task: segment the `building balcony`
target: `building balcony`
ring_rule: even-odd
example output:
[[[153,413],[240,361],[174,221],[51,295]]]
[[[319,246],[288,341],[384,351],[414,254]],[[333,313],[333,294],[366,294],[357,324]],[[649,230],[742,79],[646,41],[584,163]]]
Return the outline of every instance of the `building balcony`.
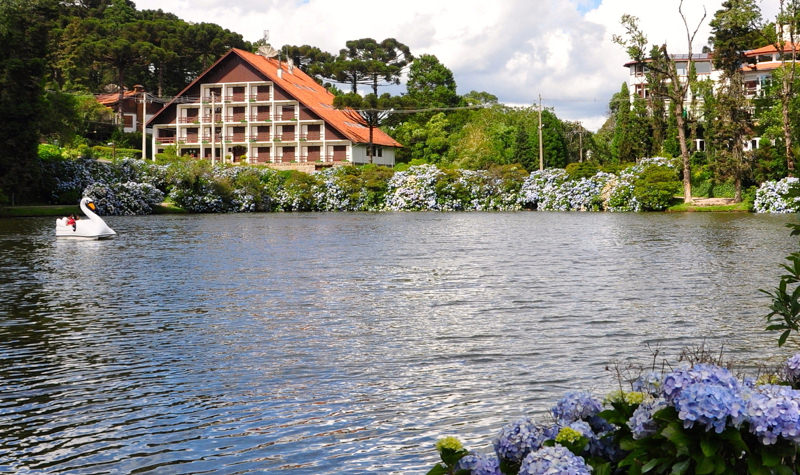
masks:
[[[224,100],[226,101],[224,102],[245,102],[245,96],[242,92],[241,94],[226,95]]]
[[[200,123],[200,118],[198,117],[179,117],[178,119],[178,123],[181,124],[196,124]]]
[[[247,142],[246,136],[242,135],[226,135],[225,138],[225,142],[232,143],[243,143]]]
[[[176,142],[176,137],[172,136],[174,137],[157,137],[155,141],[159,144],[175,144]]]
[[[260,114],[256,115],[251,115],[250,117],[250,121],[253,122],[271,122],[271,116],[268,114]]]

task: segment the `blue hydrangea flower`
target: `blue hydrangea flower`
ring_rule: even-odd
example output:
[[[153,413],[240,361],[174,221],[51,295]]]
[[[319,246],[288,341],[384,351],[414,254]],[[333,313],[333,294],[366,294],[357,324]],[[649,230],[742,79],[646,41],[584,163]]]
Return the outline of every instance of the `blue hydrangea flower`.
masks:
[[[787,360],[784,366],[784,370],[786,374],[788,381],[797,382],[800,378],[800,353],[793,356]]]
[[[729,370],[714,365],[706,364],[699,364],[687,369],[682,369],[674,371],[665,375],[663,381],[661,389],[661,394],[669,403],[673,403],[680,395],[683,390],[696,383],[708,383],[725,387],[738,392],[740,385],[738,381]]]
[[[758,437],[766,446],[777,442],[778,437],[782,437],[796,443],[800,443],[800,391],[787,386],[765,385],[756,388],[751,395],[747,403],[747,418],[751,432]]]
[[[568,425],[575,421],[588,419],[596,415],[602,411],[602,404],[589,393],[585,391],[570,391],[565,394],[556,404],[551,410],[554,417],[559,424]]]
[[[657,372],[650,372],[641,376],[633,382],[632,387],[633,391],[640,392],[653,396],[657,396],[660,394],[662,383],[662,375]]]
[[[653,414],[658,411],[667,407],[667,403],[663,399],[659,399],[654,401],[645,402],[639,405],[627,423],[632,433],[634,439],[641,439],[656,433],[658,429],[657,423],[653,419]]]
[[[523,461],[518,473],[521,475],[540,475],[551,474],[586,475],[591,474],[591,469],[587,466],[583,457],[577,456],[562,446],[558,445],[551,447],[545,447],[537,451],[530,453]]]
[[[757,213],[791,213],[800,210],[800,197],[796,196],[796,192],[800,186],[800,180],[795,177],[787,177],[777,181],[764,181],[756,192],[754,203],[754,211]]]
[[[456,466],[456,472],[463,471],[469,471],[469,475],[502,475],[499,466],[499,460],[493,455],[484,455],[472,452],[461,458]]]
[[[496,453],[499,459],[504,460],[512,464],[518,464],[532,451],[538,450],[546,439],[543,430],[533,421],[527,417],[523,417],[503,427],[493,441],[493,445]]]
[[[678,416],[684,423],[684,428],[692,428],[696,422],[705,427],[707,431],[713,428],[716,433],[721,433],[729,422],[736,428],[744,421],[746,412],[746,404],[738,391],[727,386],[710,382],[697,382],[691,384],[680,392],[674,402],[675,407],[678,411]]]

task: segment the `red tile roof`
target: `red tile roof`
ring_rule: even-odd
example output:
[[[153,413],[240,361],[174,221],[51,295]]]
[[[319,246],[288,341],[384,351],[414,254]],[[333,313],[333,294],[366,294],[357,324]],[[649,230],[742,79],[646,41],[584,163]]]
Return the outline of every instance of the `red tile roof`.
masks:
[[[770,62],[759,62],[755,64],[751,64],[747,63],[743,64],[741,69],[745,72],[760,71],[771,71],[779,68],[784,64],[779,61],[772,61]]]
[[[763,54],[771,54],[776,52],[779,50],[773,45],[769,45],[757,49],[746,51],[745,54],[747,56],[755,56]],[[793,48],[800,54],[800,45],[787,42],[783,44],[783,52],[791,52]]]
[[[297,67],[289,72],[286,63],[279,63],[275,58],[268,58],[239,49],[233,48],[208,69],[200,75],[147,123],[153,123],[161,113],[174,105],[175,101],[193,86],[199,82],[222,61],[230,55],[236,55],[248,63],[265,76],[265,80],[271,81],[334,128],[351,141],[357,143],[369,143],[369,128],[363,124],[362,120],[353,114],[333,107],[334,95]],[[403,146],[380,129],[374,128],[372,143],[379,145],[398,147]],[[278,72],[279,67],[282,71],[279,78]]]
[[[118,91],[113,93],[109,93],[99,94],[95,96],[96,100],[102,105],[109,106],[117,103],[119,99],[119,95]],[[123,100],[130,98],[135,98],[141,93],[131,90],[127,90],[129,91],[124,91]]]

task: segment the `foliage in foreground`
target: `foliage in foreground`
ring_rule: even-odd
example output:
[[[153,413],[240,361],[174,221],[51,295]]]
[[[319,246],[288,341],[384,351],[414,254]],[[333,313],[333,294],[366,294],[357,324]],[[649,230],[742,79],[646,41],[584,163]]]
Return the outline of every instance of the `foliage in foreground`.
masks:
[[[778,376],[783,384],[774,384],[769,380],[738,379],[726,368],[704,363],[661,374],[652,372],[633,381],[630,392],[618,392],[601,401],[585,391],[569,391],[552,407],[550,420],[542,423],[526,416],[502,427],[492,441],[493,454],[483,454],[467,450],[452,436],[436,446],[442,460],[428,474],[578,474],[647,473],[706,474],[741,473],[768,474],[797,473],[800,464],[800,353],[788,360]]]

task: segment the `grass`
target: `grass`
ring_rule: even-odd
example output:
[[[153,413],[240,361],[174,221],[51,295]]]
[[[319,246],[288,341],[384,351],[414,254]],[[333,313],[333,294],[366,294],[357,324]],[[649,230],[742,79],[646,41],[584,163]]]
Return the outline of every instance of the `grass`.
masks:
[[[669,212],[749,212],[750,210],[751,203],[747,202],[742,202],[729,205],[722,205],[700,206],[684,203],[680,203],[669,207],[666,211]]]
[[[38,217],[61,216],[67,216],[71,214],[81,214],[79,206],[75,205],[25,205],[19,206],[0,207],[0,217]]]

